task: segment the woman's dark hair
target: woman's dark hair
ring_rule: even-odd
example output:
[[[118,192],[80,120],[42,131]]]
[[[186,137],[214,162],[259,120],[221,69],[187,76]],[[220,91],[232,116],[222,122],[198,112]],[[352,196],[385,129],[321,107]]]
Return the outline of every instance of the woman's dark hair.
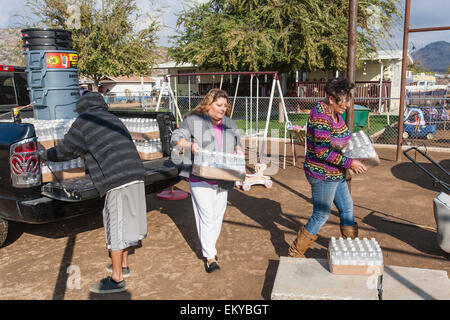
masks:
[[[325,88],[325,92],[336,100],[336,102],[340,102],[341,100],[351,98],[353,95],[353,89],[355,88],[355,84],[351,82],[346,78],[342,77],[337,77],[339,78],[334,78],[327,81]]]

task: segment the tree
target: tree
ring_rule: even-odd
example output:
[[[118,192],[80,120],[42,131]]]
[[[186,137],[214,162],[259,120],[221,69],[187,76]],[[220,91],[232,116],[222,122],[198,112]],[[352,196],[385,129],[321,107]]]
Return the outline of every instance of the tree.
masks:
[[[204,4],[191,4],[179,16],[177,22],[177,35],[172,38],[174,45],[170,52],[177,62],[190,62],[206,68],[218,68],[224,70],[246,70],[255,71],[272,69],[283,71],[295,69],[309,71],[316,69],[323,70],[345,70],[347,58],[348,0],[211,0]],[[357,57],[375,52],[381,41],[390,37],[390,26],[399,18],[397,6],[399,0],[359,0],[358,16]]]
[[[97,6],[97,0],[85,0],[75,1],[73,5],[63,0],[27,0],[26,5],[39,20],[38,26],[42,26],[54,28],[61,28],[72,31],[73,44],[74,50],[79,53],[79,62],[78,66],[80,73],[94,80],[96,87],[104,75],[114,76],[141,75],[147,75],[158,56],[156,44],[157,39],[157,32],[160,28],[159,24],[154,17],[141,15],[135,0],[102,0],[102,7]],[[146,19],[144,28],[137,30],[138,23],[142,24],[142,18]]]
[[[413,74],[425,73],[430,71],[425,67],[421,61],[417,60],[418,61],[414,61],[414,63],[410,65],[409,65],[407,69],[413,72]]]

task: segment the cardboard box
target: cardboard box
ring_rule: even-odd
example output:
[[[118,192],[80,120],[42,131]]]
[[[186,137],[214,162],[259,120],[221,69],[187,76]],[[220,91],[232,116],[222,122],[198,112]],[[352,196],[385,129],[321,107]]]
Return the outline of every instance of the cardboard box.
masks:
[[[383,264],[382,266],[354,265],[337,265],[329,264],[330,268],[330,272],[334,274],[347,275],[365,275],[369,276],[371,275],[375,275],[379,276],[383,274]]]
[[[38,141],[38,148],[41,149],[49,149],[54,147],[59,141],[53,140],[47,140],[43,141]]]
[[[84,167],[77,168],[61,171],[54,171],[54,173],[58,179],[59,180],[71,179],[72,178],[81,177],[85,175],[85,167],[83,166]],[[42,173],[42,183],[52,182],[57,181],[55,177],[52,172],[48,172],[46,173]]]
[[[328,250],[328,260],[330,271],[331,273],[341,275],[368,275],[366,276],[374,275],[379,276],[383,274],[384,265],[379,266],[367,265],[340,265],[332,264]]]
[[[54,147],[59,144],[61,140],[55,139],[57,140],[52,140],[38,141],[38,148],[41,149],[49,149]]]
[[[160,131],[155,131],[151,132],[141,133],[134,132],[130,132],[130,134],[133,140],[143,141],[148,140],[155,139],[159,139],[160,137]]]
[[[229,181],[242,181],[246,178],[246,174],[245,170],[241,171],[231,170],[213,167],[195,165],[195,163],[192,167],[192,174],[201,177],[208,179],[213,179]]]
[[[143,160],[151,160],[161,158],[163,157],[163,153],[159,152],[147,153],[139,152],[140,158]]]

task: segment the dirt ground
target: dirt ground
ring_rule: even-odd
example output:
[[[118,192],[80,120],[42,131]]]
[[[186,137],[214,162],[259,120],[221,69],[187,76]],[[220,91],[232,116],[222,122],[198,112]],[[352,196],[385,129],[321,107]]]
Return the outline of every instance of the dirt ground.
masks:
[[[108,274],[104,267],[110,262],[105,248],[101,214],[100,210],[62,222],[39,225],[13,224],[13,231],[4,248],[0,249],[0,299],[174,299],[184,300],[233,299],[270,299],[280,256],[286,256],[289,245],[294,239],[299,228],[308,221],[312,210],[309,185],[302,170],[303,157],[299,158],[295,168],[289,156],[286,169],[281,169],[272,177],[273,187],[254,186],[247,193],[237,188],[229,192],[228,207],[217,246],[221,271],[210,274],[206,273],[201,258],[201,248],[197,236],[190,197],[180,201],[161,201],[154,194],[147,197],[148,237],[142,241],[142,246],[134,250],[129,259],[132,275],[126,279],[128,289],[126,293],[102,296],[89,293],[89,285]],[[382,164],[361,175],[353,177],[351,187],[355,208],[355,216],[360,228],[360,237],[375,237],[382,247],[385,265],[391,265],[444,270],[450,275],[450,256],[438,247],[434,230],[433,199],[441,189],[432,186],[431,179],[406,158],[400,163],[395,162],[395,148],[377,148]],[[306,253],[307,258],[326,258],[328,243],[331,236],[340,237],[337,211],[333,211],[328,221],[319,232],[319,238]],[[450,153],[430,152],[431,157],[445,167],[450,169]],[[384,219],[393,218],[415,224],[421,227],[395,223]],[[183,180],[175,187],[189,192],[189,184]],[[417,157],[418,161],[431,168],[423,158]]]

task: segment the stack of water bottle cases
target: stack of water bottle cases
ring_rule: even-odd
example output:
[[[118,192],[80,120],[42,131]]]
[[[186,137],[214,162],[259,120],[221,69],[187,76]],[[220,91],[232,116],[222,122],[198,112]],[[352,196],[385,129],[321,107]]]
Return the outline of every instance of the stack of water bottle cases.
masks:
[[[130,132],[137,149],[142,160],[150,160],[163,157],[162,146],[158,124],[156,119],[138,118],[120,118]],[[75,120],[75,118],[70,119],[42,120],[30,118],[24,118],[23,123],[30,123],[34,125],[37,138],[40,149],[48,149],[58,145],[68,131]],[[73,160],[64,162],[54,162],[48,161],[41,166],[42,170],[42,183],[73,178],[85,175],[84,159],[78,158]]]
[[[133,140],[139,153],[141,160],[151,160],[163,157],[163,152],[162,143],[160,137],[159,125],[156,119],[144,118],[120,118],[125,125],[130,133]]]
[[[21,121],[24,123],[30,123],[34,125],[35,131],[38,141],[38,145],[39,149],[49,149],[57,145],[62,140],[74,121],[75,121],[75,118],[69,119],[47,120],[42,120],[30,118],[26,118]],[[55,162],[47,161],[41,165],[42,177],[42,181],[43,183],[79,177],[85,175],[84,159],[78,158],[70,161],[60,162]]]

